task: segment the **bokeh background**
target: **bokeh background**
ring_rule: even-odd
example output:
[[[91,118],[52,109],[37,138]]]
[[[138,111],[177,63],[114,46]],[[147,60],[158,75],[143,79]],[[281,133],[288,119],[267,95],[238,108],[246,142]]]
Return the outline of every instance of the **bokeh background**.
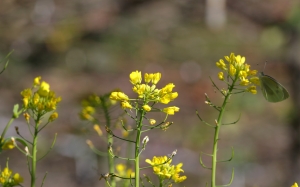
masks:
[[[241,113],[241,118],[238,123],[221,129],[219,148],[220,159],[230,157],[232,145],[236,153],[232,162],[218,164],[218,184],[229,182],[232,168],[235,168],[235,178],[232,187],[287,187],[300,180],[300,121],[299,117],[300,103],[300,8],[298,0],[247,0],[241,1],[233,0],[70,0],[0,0],[0,55],[3,59],[13,48],[8,69],[0,76],[0,98],[1,128],[5,127],[12,114],[12,108],[15,103],[21,103],[20,91],[32,85],[33,78],[40,75],[62,99],[58,111],[60,117],[45,130],[40,138],[40,153],[45,152],[51,144],[55,132],[59,133],[57,142],[52,152],[38,164],[38,183],[42,180],[44,173],[49,171],[44,187],[85,186],[105,186],[104,181],[98,181],[100,174],[108,172],[106,160],[97,158],[88,147],[85,142],[87,138],[96,140],[96,133],[87,130],[93,126],[81,121],[78,116],[81,99],[91,93],[104,94],[118,87],[129,95],[134,97],[128,77],[131,72],[137,70],[144,72],[162,72],[161,87],[170,82],[175,83],[179,97],[171,104],[180,107],[180,112],[168,120],[175,122],[167,131],[155,130],[148,134],[150,139],[142,158],[142,164],[144,159],[169,154],[175,149],[179,151],[172,161],[175,163],[184,162],[183,168],[188,179],[178,186],[204,186],[210,179],[210,171],[202,168],[199,163],[199,155],[201,151],[208,153],[212,150],[213,130],[201,123],[195,113],[196,109],[206,121],[212,123],[217,116],[216,111],[204,104],[206,92],[214,103],[220,103],[222,99],[212,86],[208,76],[217,81],[218,69],[214,63],[232,52],[246,57],[246,61],[252,68],[274,77],[289,90],[291,98],[279,103],[267,103],[259,90],[257,95],[243,94],[232,97],[225,115],[225,121],[235,121]],[[5,166],[6,158],[10,156],[10,168],[25,177],[24,187],[29,185],[29,177],[26,162],[26,157],[16,150],[2,152],[0,159],[1,166]],[[6,136],[16,136],[13,126],[18,126],[23,136],[29,136],[24,120],[21,116],[11,127]],[[99,138],[97,145],[99,149],[105,150],[106,146]],[[210,165],[210,158],[203,156],[204,163]],[[151,175],[151,171],[146,172]]]

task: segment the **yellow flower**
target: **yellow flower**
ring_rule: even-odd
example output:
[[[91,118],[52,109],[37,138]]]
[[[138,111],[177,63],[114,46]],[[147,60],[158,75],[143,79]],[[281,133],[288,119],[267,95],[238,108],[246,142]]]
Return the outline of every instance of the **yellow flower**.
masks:
[[[29,102],[29,98],[25,98],[27,97],[23,98],[23,104],[26,109],[27,107]]]
[[[58,114],[59,113],[55,112],[51,114],[48,120],[50,122],[51,122],[58,118]]]
[[[163,109],[163,112],[167,113],[169,115],[174,115],[176,111],[177,113],[179,110],[179,108],[174,106],[171,107],[168,107]]]
[[[140,97],[142,97],[146,90],[146,85],[144,84],[139,84],[141,85],[136,85],[133,87],[133,91],[137,93]]]
[[[110,99],[113,100],[121,101],[125,101],[129,100],[128,96],[122,92],[112,92],[110,96]]]
[[[253,76],[254,75],[258,74],[257,73],[257,70],[249,70],[248,74]]]
[[[7,178],[11,176],[12,172],[12,170],[11,170],[7,167],[5,167],[1,174],[3,177]]]
[[[248,80],[252,83],[258,85],[260,85],[260,79],[257,77],[252,77]]]
[[[161,78],[161,73],[158,72],[158,73],[153,74],[153,79],[152,80],[153,84],[157,84]]]
[[[181,168],[183,164],[181,163],[175,166],[173,165],[171,165],[172,159],[169,158],[165,156],[158,157],[154,156],[152,160],[152,162],[149,158],[144,161],[152,166],[153,166],[153,170],[156,175],[162,180],[167,179],[171,179],[175,182],[178,183],[184,181],[186,178],[186,176],[180,176],[180,172],[184,172]]]
[[[145,105],[144,104],[143,109],[148,112],[151,111],[151,107],[149,105]]]
[[[159,102],[164,103],[162,104],[167,104],[171,101],[178,97],[178,93],[176,92],[172,93],[172,91],[175,86],[173,83],[170,83],[167,85],[159,91],[158,96],[159,94]]]
[[[0,184],[3,184],[0,186],[4,186],[11,187],[16,186],[23,182],[23,178],[21,177],[19,173],[15,173],[12,177],[12,170],[10,170],[7,166],[6,169],[5,167],[1,173],[0,178]]]
[[[227,71],[227,67],[226,64],[225,64],[223,59],[220,59],[219,62],[216,62],[216,66],[223,70]]]
[[[144,78],[145,82],[148,83],[151,81],[152,81],[153,77],[153,74],[151,74],[145,73]]]
[[[165,95],[161,98],[160,98],[159,102],[164,103],[162,104],[167,104],[171,101],[178,97],[178,93],[176,92],[172,93],[169,93]]]
[[[225,58],[228,62],[232,64],[235,60],[235,56],[234,53],[231,53],[230,56],[225,56]]]
[[[133,173],[132,170],[129,168],[127,169],[126,165],[122,164],[117,164],[116,166],[116,170],[120,176],[125,177],[134,177],[135,175],[134,171]]]
[[[235,58],[236,61],[239,66],[242,66],[240,65],[244,64],[245,60],[245,57],[243,57],[239,55],[238,54]]]
[[[123,129],[122,130],[122,136],[124,137],[128,137],[129,133],[130,132]]]
[[[153,125],[156,123],[156,120],[154,119],[150,119],[149,122],[152,126]]]
[[[293,183],[295,184],[290,187],[298,187],[298,184],[297,183]]]
[[[33,104],[36,105],[37,105],[38,101],[39,103],[40,98],[39,94],[36,92],[35,94],[34,92],[33,100]]]
[[[130,82],[135,85],[138,84],[140,84],[142,80],[141,72],[137,71],[133,72],[132,72],[129,77],[130,77]]]
[[[161,89],[161,93],[163,94],[172,92],[172,91],[175,86],[173,83],[171,83],[167,84],[164,88]]]
[[[34,87],[40,85],[41,76],[39,76],[35,78],[33,84]]]
[[[99,136],[102,136],[103,132],[101,130],[99,125],[95,124],[93,127],[95,131],[96,131]]]
[[[122,101],[124,102],[121,102],[121,105],[123,109],[127,109],[125,108],[131,109],[132,107],[130,103],[126,101]]]
[[[232,76],[235,76],[236,72],[236,67],[235,69],[234,65],[230,64],[229,70],[229,74]]]
[[[122,173],[125,171],[126,167],[124,164],[117,164],[116,167],[117,172]]]
[[[38,91],[38,92],[41,97],[47,97],[50,90],[50,85],[44,81],[41,83],[39,90]]]
[[[129,100],[128,96],[122,92],[118,92],[118,96],[119,100],[125,101]]]
[[[15,145],[13,141],[14,140],[9,139],[11,140],[6,141],[4,144],[3,146],[2,144],[2,148],[3,150],[12,149],[16,146]]]
[[[32,94],[32,93],[31,89],[26,89],[22,91],[21,94],[24,98],[30,98]]]
[[[245,86],[247,86],[249,84],[249,80],[244,78],[243,76],[241,79],[240,85]]]
[[[23,114],[24,117],[27,122],[28,123],[29,123],[30,117],[30,116],[27,112]]]
[[[239,77],[243,77],[246,78],[247,76],[247,72],[242,70],[239,72]]]
[[[22,183],[24,181],[23,177],[21,177],[19,173],[15,173],[13,177],[14,181],[15,186],[16,185]]]
[[[221,80],[224,80],[224,73],[223,72],[219,72],[218,74],[218,78]]]
[[[243,67],[244,71],[246,71],[248,74],[250,70],[250,65],[246,64],[244,64],[244,69]]]

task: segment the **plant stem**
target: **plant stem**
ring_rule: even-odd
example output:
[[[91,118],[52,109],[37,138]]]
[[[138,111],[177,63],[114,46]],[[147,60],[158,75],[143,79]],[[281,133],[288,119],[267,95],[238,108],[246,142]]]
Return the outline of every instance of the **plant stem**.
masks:
[[[19,115],[23,112],[23,110],[19,110],[21,111],[18,111],[17,116],[13,115],[13,116],[7,124],[0,137],[0,141],[1,143],[3,139],[4,141],[4,137],[8,129],[12,123],[17,117]]]
[[[225,109],[227,102],[227,101],[230,97],[236,81],[238,77],[236,76],[232,83],[233,84],[229,87],[228,92],[225,97],[223,103],[218,117],[217,122],[215,129],[214,138],[213,149],[212,160],[212,164],[211,181],[211,187],[216,187],[216,174],[217,156],[218,146],[219,134],[220,128],[222,124],[222,120]]]
[[[38,131],[38,126],[39,120],[37,120],[36,123],[35,127],[33,140],[32,145],[32,158],[31,175],[31,187],[35,187],[36,173],[36,165],[37,159],[36,155],[37,151],[37,147]]]
[[[109,114],[108,107],[106,103],[105,97],[100,97],[102,108],[104,112],[106,122],[106,126],[110,127],[111,123],[110,115]],[[109,149],[107,153],[108,162],[109,172],[109,173],[113,173],[115,172],[114,167],[114,157],[113,159],[109,153]],[[107,139],[107,141],[109,145],[113,145],[113,136],[110,134],[108,134]],[[112,187],[116,187],[116,182],[114,177],[113,176],[110,180],[110,186]]]
[[[140,171],[139,164],[140,147],[140,142],[142,126],[142,122],[145,114],[145,111],[143,110],[141,111],[139,111],[140,116],[137,128],[136,142],[135,145],[135,187],[139,187],[139,169]]]
[[[159,187],[163,187],[163,180],[161,179],[159,179],[160,181]]]

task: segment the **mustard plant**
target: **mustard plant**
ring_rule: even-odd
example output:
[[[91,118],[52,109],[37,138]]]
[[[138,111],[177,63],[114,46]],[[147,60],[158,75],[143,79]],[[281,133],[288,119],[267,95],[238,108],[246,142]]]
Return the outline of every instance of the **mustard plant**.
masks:
[[[107,134],[107,136],[103,139],[103,133],[101,129],[106,126],[113,130],[117,128],[117,125],[114,121],[112,115],[110,111],[114,109],[116,102],[109,99],[110,93],[102,95],[99,96],[95,94],[90,95],[82,101],[82,109],[79,115],[81,119],[88,122],[93,124],[93,128],[100,138],[108,144],[113,144],[113,138],[111,134]],[[114,158],[109,155],[108,150],[104,151],[98,150],[94,145],[90,139],[86,141],[90,148],[96,155],[101,156],[106,156],[108,160],[109,173],[115,173],[115,164]],[[116,178],[111,178],[109,182],[112,187],[116,187]],[[118,171],[124,173],[123,168],[126,166],[121,165],[117,165],[116,167]],[[119,114],[117,118],[121,118],[123,114]],[[123,132],[128,132],[124,130],[123,130]],[[128,133],[123,134],[125,135]]]
[[[257,94],[256,85],[260,85],[260,80],[256,75],[258,70],[251,70],[249,64],[245,63],[245,57],[231,53],[230,56],[225,56],[225,61],[221,58],[217,63],[216,61],[216,66],[222,70],[218,74],[218,79],[226,84],[225,88],[219,88],[211,78],[211,80],[213,85],[216,89],[222,96],[224,98],[222,104],[219,106],[214,104],[210,99],[206,93],[205,95],[206,99],[205,103],[210,106],[214,108],[219,113],[214,125],[210,124],[203,120],[197,112],[199,119],[205,124],[214,129],[213,151],[211,154],[201,153],[200,158],[200,162],[201,166],[207,169],[211,169],[211,187],[222,186],[230,186],[233,180],[234,176],[234,170],[233,168],[231,178],[228,184],[222,185],[216,185],[216,168],[218,162],[227,162],[232,160],[234,155],[234,150],[232,147],[232,153],[231,158],[225,160],[221,160],[217,158],[219,134],[221,127],[226,125],[235,124],[239,121],[239,117],[236,121],[229,123],[224,123],[223,120],[225,109],[230,100],[232,95],[248,92],[253,94]],[[212,162],[211,167],[207,167],[202,160],[202,154],[204,154],[212,157]]]
[[[9,159],[7,159],[6,167],[2,170],[0,169],[1,174],[0,175],[0,183],[2,187],[7,187],[22,186],[21,184],[24,180],[22,176],[18,173],[14,173],[13,175],[13,171],[9,169],[8,163]]]
[[[178,93],[172,91],[175,86],[172,82],[159,90],[156,86],[161,78],[161,73],[145,73],[144,78],[144,83],[142,83],[142,75],[140,71],[134,71],[129,76],[130,81],[133,86],[133,91],[137,94],[137,98],[129,98],[125,93],[118,91],[113,92],[109,95],[111,100],[120,102],[121,107],[125,112],[134,122],[134,126],[130,129],[125,127],[126,126],[122,123],[123,128],[127,131],[131,132],[135,132],[133,140],[120,137],[113,133],[113,131],[106,125],[106,132],[114,137],[132,144],[134,145],[134,158],[121,157],[115,154],[112,143],[108,147],[109,153],[112,157],[134,162],[135,167],[134,172],[129,175],[129,177],[119,176],[115,173],[102,174],[100,179],[104,178],[108,182],[107,178],[115,177],[129,180],[133,187],[132,181],[134,180],[134,186],[139,187],[140,183],[140,170],[148,168],[148,167],[140,167],[140,159],[141,153],[145,150],[146,146],[149,141],[149,137],[147,136],[142,137],[142,134],[150,130],[159,128],[165,130],[170,127],[173,123],[166,121],[169,115],[173,115],[180,110],[175,106],[171,106],[163,108],[157,106],[158,103],[163,104],[167,104],[178,97]],[[164,120],[156,124],[156,120],[148,117],[149,112],[162,112],[166,115]],[[171,154],[164,163],[157,164],[167,164],[175,154]],[[150,167],[154,167],[157,165],[153,164]],[[152,183],[149,179],[148,182]]]
[[[181,172],[185,172],[184,171],[182,168],[183,164],[181,163],[180,163],[175,166],[176,165],[171,165],[172,159],[168,158],[170,157],[164,156],[158,157],[154,156],[152,160],[152,162],[150,159],[146,159],[146,162],[152,166],[153,168],[154,173],[158,176],[159,180],[159,185],[160,187],[165,186],[172,186],[172,184],[173,182],[178,183],[183,182],[188,177],[184,176],[180,176]],[[177,153],[175,152],[174,152],[172,156],[173,156]]]
[[[23,99],[23,105],[21,111],[22,111],[28,127],[28,129],[33,139],[30,140],[23,137],[17,126],[15,129],[20,138],[18,138],[18,142],[20,142],[25,146],[24,150],[17,145],[15,138],[12,138],[14,144],[27,158],[28,165],[29,171],[31,178],[31,187],[34,187],[36,184],[36,170],[37,162],[46,156],[54,146],[56,139],[56,133],[50,148],[46,154],[38,158],[37,155],[38,149],[37,151],[39,133],[50,123],[54,121],[58,117],[58,113],[56,111],[57,106],[61,99],[60,97],[56,97],[55,91],[50,90],[50,86],[47,82],[43,81],[41,83],[41,77],[36,77],[33,82],[33,87],[25,89],[21,92]],[[43,185],[45,179],[47,174],[45,174],[41,186]]]

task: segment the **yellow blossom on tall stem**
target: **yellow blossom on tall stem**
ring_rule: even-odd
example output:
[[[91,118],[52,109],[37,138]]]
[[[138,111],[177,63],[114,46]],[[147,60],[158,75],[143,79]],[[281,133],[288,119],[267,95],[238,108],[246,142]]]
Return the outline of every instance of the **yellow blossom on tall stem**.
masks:
[[[161,109],[156,107],[157,103],[167,104],[172,101],[178,97],[178,93],[173,91],[175,85],[172,83],[167,84],[162,88],[160,90],[156,84],[160,81],[161,77],[161,73],[144,73],[144,83],[140,71],[135,71],[129,74],[129,80],[133,85],[132,89],[138,96],[134,98],[125,97],[121,97],[118,92],[112,92],[109,99],[118,101],[121,103],[121,107],[125,110],[126,114],[136,121],[136,126],[132,129],[136,130],[135,145],[135,153],[134,157],[135,165],[135,187],[139,187],[140,174],[140,170],[139,161],[141,152],[144,150],[147,143],[147,141],[141,141],[141,137],[142,133],[155,128],[167,129],[170,125],[170,122],[166,122],[168,115],[173,115],[180,110],[178,107],[174,106]],[[151,112],[156,112],[159,111],[166,113],[166,117],[164,121],[155,126],[149,126],[144,124],[143,120],[147,119],[146,115]],[[176,175],[172,175],[174,176],[173,180],[178,182],[182,179]],[[149,120],[150,125],[154,125],[157,121],[153,119]],[[108,128],[106,128],[106,131],[111,134],[113,132]],[[114,137],[118,137],[115,134]],[[112,154],[112,151],[109,152]]]
[[[33,88],[24,89],[21,93],[23,97],[23,108],[22,112],[24,112],[24,116],[26,120],[28,126],[32,133],[32,140],[30,144],[32,148],[27,150],[26,156],[28,157],[28,160],[31,160],[30,165],[31,187],[35,187],[36,177],[37,150],[37,145],[38,141],[37,141],[39,133],[51,122],[58,118],[58,113],[55,111],[58,104],[61,100],[61,97],[56,97],[55,92],[50,90],[50,86],[47,82],[43,81],[40,84],[41,78],[40,76],[34,79],[33,84]],[[45,115],[50,113],[48,120],[43,122]],[[17,175],[14,176],[15,180],[19,180],[21,178]],[[32,117],[34,124],[31,124],[30,120],[30,116]],[[54,145],[56,138],[55,136],[52,146]],[[27,143],[30,140],[26,140]]]
[[[220,106],[214,105],[206,93],[206,99],[205,103],[217,110],[219,114],[215,121],[215,124],[213,125],[206,122],[197,114],[200,120],[205,124],[209,126],[214,128],[214,139],[213,144],[212,153],[206,155],[211,155],[212,159],[211,168],[210,166],[211,174],[211,187],[216,187],[216,167],[218,162],[217,157],[218,146],[220,129],[223,125],[223,117],[226,110],[226,106],[230,99],[232,95],[242,93],[248,92],[253,94],[257,93],[256,87],[259,83],[259,78],[255,76],[258,70],[251,70],[250,65],[246,63],[246,58],[240,55],[236,56],[233,52],[228,56],[224,57],[226,61],[225,63],[222,59],[217,62],[216,66],[222,70],[218,75],[218,79],[226,83],[225,88],[219,88],[212,79],[213,86],[218,90],[224,99],[223,102]],[[219,186],[230,186],[234,176],[234,169],[229,183]],[[200,157],[200,163],[204,168],[208,168],[202,161],[201,155]],[[230,161],[234,154],[232,149],[232,157],[227,161]],[[167,112],[172,112],[172,110],[164,110]],[[228,124],[234,124],[238,122],[236,121]],[[224,81],[224,77],[227,77],[226,81]]]

